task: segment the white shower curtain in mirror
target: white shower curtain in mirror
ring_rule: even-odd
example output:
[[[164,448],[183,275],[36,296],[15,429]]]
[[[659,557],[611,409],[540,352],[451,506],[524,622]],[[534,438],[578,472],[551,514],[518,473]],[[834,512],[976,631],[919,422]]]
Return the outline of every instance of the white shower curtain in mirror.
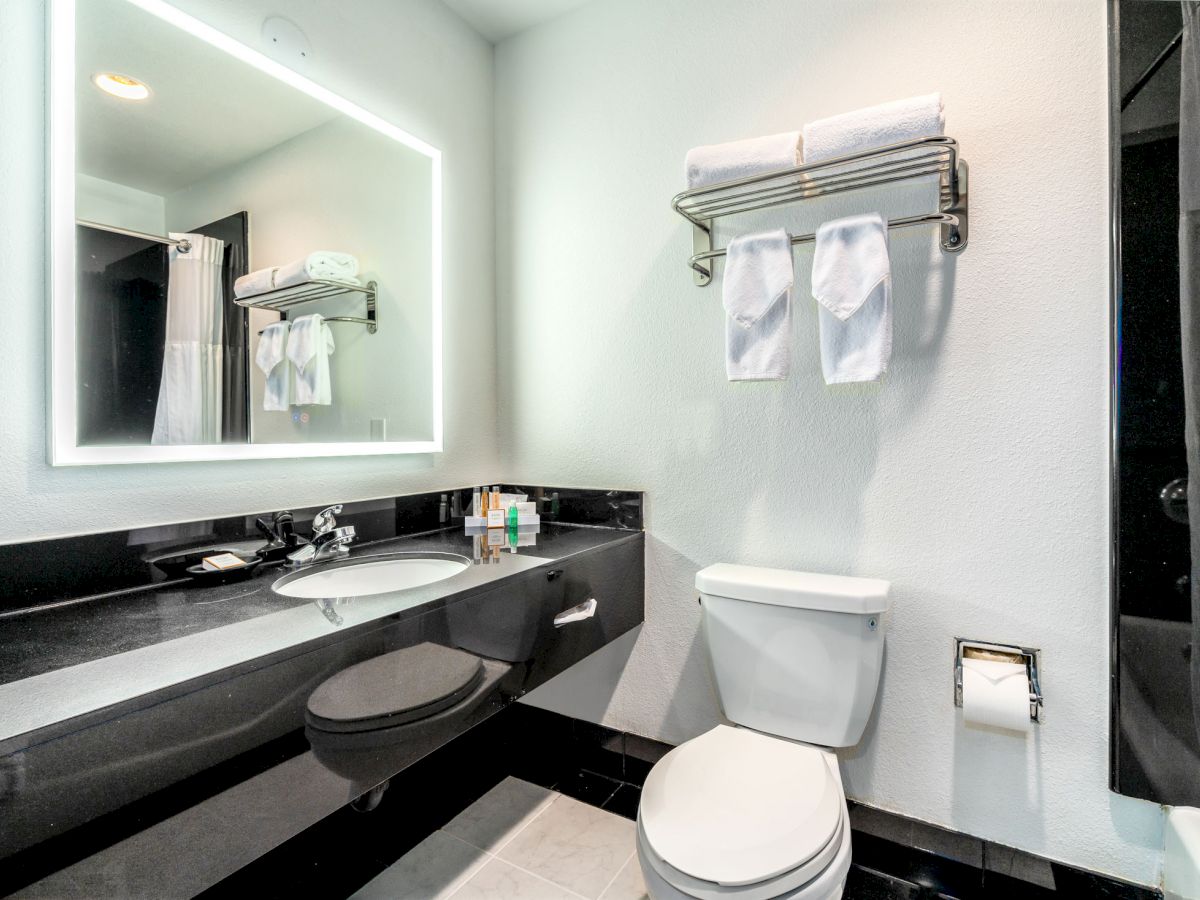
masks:
[[[1179,140],[1180,223],[1179,232],[1181,322],[1185,404],[1185,438],[1189,469],[1188,498],[1192,568],[1191,579],[1192,623],[1191,672],[1193,711],[1197,727],[1200,731],[1200,43],[1200,1],[1182,0],[1183,29]]]
[[[222,269],[225,242],[202,235],[172,233],[171,238],[188,240],[191,246],[186,253],[174,245],[170,250],[167,296],[166,339],[161,381],[152,439],[153,445],[217,443],[221,440],[223,336],[223,302]]]

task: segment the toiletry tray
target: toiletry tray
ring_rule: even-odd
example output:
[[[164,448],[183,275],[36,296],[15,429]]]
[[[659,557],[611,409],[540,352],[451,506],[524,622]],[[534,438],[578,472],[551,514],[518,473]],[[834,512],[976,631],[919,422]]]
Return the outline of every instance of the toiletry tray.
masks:
[[[487,527],[487,517],[467,516],[464,519],[464,525],[469,528],[482,527]],[[540,525],[540,515],[535,514],[533,515],[519,515],[517,524],[520,526],[533,526]],[[507,515],[503,526],[499,525],[491,526],[497,528],[504,527],[508,527]]]
[[[697,286],[709,285],[713,276],[713,261],[726,255],[726,249],[713,249],[713,222],[723,217],[792,204],[825,196],[903,182],[932,175],[939,176],[939,199],[937,211],[888,220],[889,229],[921,225],[938,225],[941,230],[941,245],[944,252],[957,253],[966,248],[968,233],[968,166],[959,153],[957,142],[948,136],[937,136],[911,140],[812,163],[687,190],[673,198],[672,209],[693,224],[693,253],[689,260]],[[793,246],[815,241],[815,233],[791,236]]]
[[[236,304],[245,308],[264,309],[281,312],[286,319],[286,310],[293,306],[318,300],[343,296],[351,298],[366,296],[366,317],[340,316],[323,317],[325,322],[347,322],[367,325],[368,334],[375,334],[378,329],[377,296],[377,283],[372,280],[360,285],[332,280],[315,279],[310,281],[249,296],[235,299]]]

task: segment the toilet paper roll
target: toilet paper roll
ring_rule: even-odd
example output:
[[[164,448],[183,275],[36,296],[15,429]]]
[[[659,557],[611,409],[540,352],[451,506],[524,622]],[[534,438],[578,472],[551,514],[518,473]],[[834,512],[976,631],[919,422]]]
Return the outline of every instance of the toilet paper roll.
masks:
[[[965,657],[963,661],[963,717],[966,722],[1003,728],[1023,732],[1030,731],[1032,721],[1030,717],[1030,687],[1026,666],[1021,663],[1005,662]]]

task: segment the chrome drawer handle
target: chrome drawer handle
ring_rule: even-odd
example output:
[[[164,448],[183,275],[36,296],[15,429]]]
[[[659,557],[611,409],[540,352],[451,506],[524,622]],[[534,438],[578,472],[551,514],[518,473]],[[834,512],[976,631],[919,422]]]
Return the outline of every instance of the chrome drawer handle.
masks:
[[[556,628],[593,617],[596,611],[597,605],[596,599],[591,598],[576,606],[558,613],[554,618],[553,623]]]

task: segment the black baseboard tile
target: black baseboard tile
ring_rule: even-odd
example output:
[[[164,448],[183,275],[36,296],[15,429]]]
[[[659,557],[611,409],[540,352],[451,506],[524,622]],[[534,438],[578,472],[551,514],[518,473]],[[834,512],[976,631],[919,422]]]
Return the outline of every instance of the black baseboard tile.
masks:
[[[1027,852],[851,801],[850,811],[854,840],[854,864],[933,890],[941,896],[963,900],[976,897],[997,898],[1021,897],[1030,900],[1058,897],[1112,898],[1116,900],[1161,900],[1162,894],[1158,890],[1068,866]]]
[[[607,810],[630,820],[636,820],[641,796],[641,788],[631,784],[623,783],[602,807]]]
[[[672,749],[672,745],[631,733],[625,733],[625,782],[639,786],[643,785],[650,770],[663,756]]]
[[[517,777],[548,786],[578,771],[590,772],[640,789],[653,765],[672,748],[669,744],[564,715],[524,703],[516,703],[507,711],[509,732],[515,740],[523,742],[527,748],[520,758],[525,761],[525,774],[514,772]]]

